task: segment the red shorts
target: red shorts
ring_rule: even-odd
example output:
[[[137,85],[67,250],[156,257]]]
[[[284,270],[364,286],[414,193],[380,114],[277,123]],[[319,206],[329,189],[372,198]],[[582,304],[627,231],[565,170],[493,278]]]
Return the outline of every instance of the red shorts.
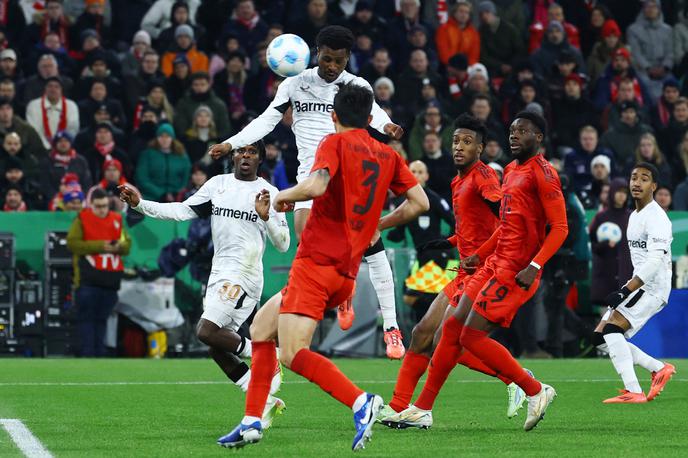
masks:
[[[484,285],[490,278],[494,272],[492,268],[492,265],[486,262],[477,269],[472,275],[468,275],[465,280],[464,294],[473,302]]]
[[[472,306],[473,310],[488,320],[503,327],[508,327],[519,309],[525,303],[535,294],[538,288],[541,276],[539,273],[531,286],[526,291],[517,285],[514,279],[519,272],[502,269],[493,269],[488,267],[481,275],[491,274],[477,294]]]
[[[469,277],[467,273],[462,269],[457,272],[457,276],[449,283],[444,287],[443,292],[449,299],[449,305],[456,308],[461,297],[464,292],[465,282]]]
[[[355,281],[342,275],[332,266],[318,265],[309,258],[298,258],[293,261],[286,286],[281,291],[283,296],[280,309],[280,313],[296,314],[306,316],[318,321],[322,320],[325,310],[336,307],[346,301],[353,292]]]

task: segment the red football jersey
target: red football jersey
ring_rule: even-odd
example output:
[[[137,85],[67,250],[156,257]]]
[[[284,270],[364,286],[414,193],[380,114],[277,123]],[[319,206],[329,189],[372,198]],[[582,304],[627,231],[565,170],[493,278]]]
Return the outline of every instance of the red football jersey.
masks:
[[[464,176],[456,176],[451,182],[452,194],[452,202],[456,221],[455,232],[457,236],[457,247],[462,258],[474,254],[483,243],[488,240],[499,224],[499,220],[485,201],[498,202],[502,199],[501,185],[495,171],[490,167],[478,160]]]
[[[417,181],[400,156],[388,146],[372,138],[365,129],[354,129],[346,132],[328,135],[321,142],[317,150],[311,173],[321,169],[329,169],[330,180],[325,194],[315,199],[298,248],[296,257],[310,257],[319,265],[333,265],[340,274],[355,279],[363,254],[367,249],[378,225],[388,188],[398,195],[416,185]]]
[[[500,221],[499,236],[493,259],[497,267],[514,271],[522,271],[532,260],[542,266],[558,250],[568,231],[567,226],[565,203],[558,174],[549,162],[539,154],[520,164],[513,162],[507,165],[504,172],[504,181],[502,187],[503,196],[500,211]],[[549,244],[543,244],[545,237],[545,228],[549,222],[553,236],[548,238]]]

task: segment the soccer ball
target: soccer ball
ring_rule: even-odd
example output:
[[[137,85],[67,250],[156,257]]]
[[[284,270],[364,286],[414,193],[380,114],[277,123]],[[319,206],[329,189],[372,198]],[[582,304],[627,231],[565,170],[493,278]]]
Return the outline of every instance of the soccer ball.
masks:
[[[614,243],[618,243],[622,237],[622,232],[620,226],[612,222],[605,222],[599,226],[596,232],[597,238],[599,242],[609,241]]]
[[[305,40],[298,36],[293,34],[282,34],[273,39],[266,50],[266,58],[268,65],[273,72],[283,77],[289,77],[297,75],[307,68],[310,58],[310,49]]]

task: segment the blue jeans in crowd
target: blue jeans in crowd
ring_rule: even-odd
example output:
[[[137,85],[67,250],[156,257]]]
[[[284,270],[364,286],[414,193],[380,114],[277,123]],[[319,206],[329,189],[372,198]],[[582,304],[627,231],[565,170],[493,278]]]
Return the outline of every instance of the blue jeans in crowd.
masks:
[[[118,295],[116,290],[92,286],[81,286],[76,290],[75,297],[78,312],[79,330],[81,346],[80,356],[85,357],[91,357],[106,356],[104,341],[107,318],[117,303]]]

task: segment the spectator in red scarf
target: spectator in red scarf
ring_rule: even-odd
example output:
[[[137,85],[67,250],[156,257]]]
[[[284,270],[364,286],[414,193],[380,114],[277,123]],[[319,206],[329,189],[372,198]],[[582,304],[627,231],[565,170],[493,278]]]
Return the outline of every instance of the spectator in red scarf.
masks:
[[[95,126],[95,141],[92,147],[84,152],[84,157],[88,160],[91,175],[94,181],[98,181],[101,177],[104,164],[108,161],[114,159],[118,161],[123,168],[123,173],[127,176],[131,176],[133,171],[132,164],[126,152],[117,146],[114,138],[112,123],[104,122]]]
[[[29,102],[26,112],[26,119],[37,131],[41,138],[46,149],[51,148],[51,142],[56,132],[65,131],[72,137],[78,133],[80,124],[79,117],[79,111],[75,102],[66,98],[63,94],[62,80],[58,77],[50,77],[46,81],[43,95]]]
[[[52,196],[61,191],[60,186],[64,180],[63,179],[64,175],[70,173],[77,177],[77,182],[87,189],[92,185],[92,180],[87,160],[72,147],[73,140],[70,134],[65,131],[59,131],[55,136],[49,158],[43,161],[41,166],[43,171],[41,186],[45,196]]]
[[[14,185],[9,185],[4,191],[4,195],[3,212],[25,212],[29,209],[23,199],[22,191],[18,186]]]
[[[671,77],[664,80],[662,94],[658,100],[656,105],[652,108],[651,115],[651,124],[657,133],[667,127],[669,124],[674,107],[674,105],[680,96],[680,87],[678,82],[675,78]]]
[[[112,34],[110,29],[105,23],[104,13],[105,9],[105,0],[85,0],[85,10],[77,19],[71,29],[72,35],[72,43],[78,43],[82,32],[88,29],[94,29],[98,34],[104,47],[110,47]]]
[[[64,13],[61,0],[45,0],[44,14],[36,17],[35,22],[29,26],[27,32],[29,43],[32,45],[42,42],[46,35],[51,31],[56,32],[59,36],[61,45],[67,49],[72,49],[70,41],[70,28],[71,24],[68,17]]]
[[[591,83],[595,83],[600,76],[604,73],[605,69],[610,62],[616,50],[623,46],[621,39],[621,31],[618,25],[615,21],[610,19],[605,22],[601,30],[601,39],[594,44],[587,61],[587,67],[588,73]]]
[[[94,190],[101,189],[105,191],[108,197],[111,211],[124,212],[127,208],[127,204],[120,200],[116,191],[118,186],[126,184],[136,192],[140,192],[130,183],[129,183],[123,174],[123,165],[118,159],[110,159],[103,163],[102,171],[103,177],[99,182],[89,189],[86,197],[85,204],[88,208]]]

